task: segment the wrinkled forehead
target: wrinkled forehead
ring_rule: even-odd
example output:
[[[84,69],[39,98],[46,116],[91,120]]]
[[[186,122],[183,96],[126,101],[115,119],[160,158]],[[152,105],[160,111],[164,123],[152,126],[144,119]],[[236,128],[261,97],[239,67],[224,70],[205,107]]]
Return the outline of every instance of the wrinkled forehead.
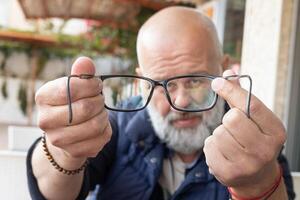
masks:
[[[216,75],[220,75],[220,68],[222,57],[222,51],[215,34],[204,27],[198,27],[194,28],[189,26],[184,29],[172,30],[172,31],[162,28],[162,30],[146,30],[141,34],[139,36],[137,49],[139,64],[142,70],[143,75],[150,75],[154,73],[159,76],[161,76],[167,73],[180,75],[201,72]],[[156,27],[160,29],[160,26]]]
[[[142,49],[140,54],[139,63],[143,75],[154,78],[167,78],[171,76],[191,74],[200,73],[215,75],[220,75],[221,71],[221,60],[216,51],[209,42],[205,41],[201,43],[197,43],[191,39],[187,38],[176,43],[172,41],[170,42],[165,41],[161,43],[157,44],[157,46],[153,45],[146,47]]]

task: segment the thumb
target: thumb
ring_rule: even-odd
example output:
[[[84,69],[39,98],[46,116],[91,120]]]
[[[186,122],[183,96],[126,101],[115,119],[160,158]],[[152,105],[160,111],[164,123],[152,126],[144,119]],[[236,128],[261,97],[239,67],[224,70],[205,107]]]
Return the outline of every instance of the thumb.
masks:
[[[71,75],[76,75],[85,74],[94,75],[95,73],[95,67],[93,62],[90,58],[86,57],[81,57],[77,58],[75,62],[74,62],[72,66]]]

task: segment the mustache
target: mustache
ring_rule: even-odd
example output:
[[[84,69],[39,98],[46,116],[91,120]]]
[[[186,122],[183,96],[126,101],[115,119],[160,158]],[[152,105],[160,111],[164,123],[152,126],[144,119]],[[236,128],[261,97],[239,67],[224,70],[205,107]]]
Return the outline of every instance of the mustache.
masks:
[[[170,113],[164,118],[168,121],[179,120],[191,118],[196,117],[202,118],[203,117],[203,113],[202,112],[198,112],[184,113],[175,113],[174,111],[170,111]]]

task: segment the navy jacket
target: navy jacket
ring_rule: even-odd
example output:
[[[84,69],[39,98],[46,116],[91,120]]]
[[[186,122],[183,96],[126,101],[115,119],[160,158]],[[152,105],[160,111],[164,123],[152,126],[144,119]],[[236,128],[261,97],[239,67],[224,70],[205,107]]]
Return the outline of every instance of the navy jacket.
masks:
[[[149,200],[153,199],[158,200],[162,199],[162,190],[158,183],[158,180],[162,171],[162,165],[164,157],[168,155],[169,151],[163,143],[156,137],[147,112],[146,110],[132,113],[116,112],[110,112],[110,121],[113,131],[113,135],[111,140],[95,158],[90,159],[90,163],[85,171],[85,176],[83,185],[78,199],[84,199],[90,190],[94,189],[96,185],[101,185],[97,195],[97,199],[106,200]],[[178,199],[191,200],[195,199],[216,200],[222,200],[229,199],[229,194],[226,187],[217,181],[208,171],[204,156],[201,156],[194,167],[186,172],[186,178],[182,184],[172,197],[173,200]],[[38,189],[36,180],[32,173],[31,162],[31,156],[36,142],[29,151],[27,162],[27,170],[30,193],[33,199],[44,199]],[[280,155],[278,160],[282,167],[285,181],[290,199],[294,199],[293,185],[287,162],[284,156]]]

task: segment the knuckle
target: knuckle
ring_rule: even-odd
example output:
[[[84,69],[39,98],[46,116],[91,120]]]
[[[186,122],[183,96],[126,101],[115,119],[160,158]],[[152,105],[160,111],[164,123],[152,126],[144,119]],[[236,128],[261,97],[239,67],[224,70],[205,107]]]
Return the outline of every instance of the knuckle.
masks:
[[[263,164],[263,165],[268,163],[273,160],[275,156],[275,152],[273,152],[273,148],[269,148],[261,147],[257,146],[256,151],[255,150],[252,156],[256,159],[254,160],[258,160],[259,163]]]
[[[250,104],[250,114],[253,115],[257,113],[259,113],[259,112],[261,108],[261,106],[259,102],[258,101],[254,101],[254,99]]]
[[[104,145],[99,145],[101,146],[95,145],[95,148],[91,149],[89,153],[89,156],[92,157],[96,157],[102,149],[103,149]]]
[[[85,157],[86,155],[86,153],[80,150],[76,150],[69,152],[72,157],[77,158]]]
[[[99,81],[99,85],[98,83],[99,89],[99,91],[102,91],[104,86],[103,87],[103,83],[100,79]]]
[[[206,138],[204,142],[204,147],[203,147],[205,152],[207,152],[210,147],[210,146],[212,143],[213,138],[212,137],[214,136],[210,136]]]
[[[45,130],[49,128],[49,121],[47,117],[46,117],[41,113],[39,113],[37,120],[38,127],[43,130],[45,131]]]
[[[103,130],[101,120],[100,122],[99,116],[95,117],[90,121],[90,127],[93,132],[98,133],[99,133]]]
[[[280,129],[279,127],[278,139],[279,145],[282,145],[286,142],[287,138],[286,130],[284,126],[282,124]]]
[[[224,91],[228,94],[232,94],[232,93],[234,90],[234,84],[230,83],[227,79],[227,81],[225,81],[225,87],[223,87]]]
[[[243,175],[244,170],[242,166],[239,165],[235,165],[235,169],[237,170],[232,170],[231,179],[236,180],[242,177]]]
[[[96,152],[97,151],[89,153],[89,156],[87,156],[93,158],[97,157],[98,153],[98,151]]]
[[[48,138],[52,145],[59,147],[63,146],[62,145],[62,141],[61,143],[62,140],[61,137],[57,134],[52,134],[48,136]]]
[[[43,104],[43,100],[42,96],[43,96],[42,92],[42,88],[40,88],[35,94],[35,101],[37,105],[39,105]]]
[[[73,145],[69,150],[69,152],[68,152],[71,156],[75,158],[79,158],[88,157],[89,155],[89,153],[86,148],[79,148],[75,145]]]
[[[219,128],[219,130],[213,133],[213,141],[214,145],[212,146],[219,147],[221,145],[222,147],[222,141],[225,141],[223,140],[224,136],[224,130],[221,128]]]
[[[109,142],[111,139],[112,135],[112,131],[110,125],[108,125],[108,126],[105,130],[104,134],[104,138],[105,144]]]
[[[106,123],[103,123],[106,125],[109,121],[108,116],[108,112],[104,109],[103,109],[101,114],[102,116],[102,121]]]
[[[225,129],[223,125],[221,125],[217,127],[213,132],[213,136],[217,138],[217,140],[221,137],[225,130]]]
[[[240,110],[239,112],[238,108],[233,108],[229,110],[224,116],[222,120],[222,123],[225,125],[230,127],[231,126],[237,123],[238,123],[238,122],[240,118]]]
[[[67,90],[65,86],[59,86],[61,87],[57,87],[57,95],[58,99],[65,99],[67,94]],[[71,91],[72,100],[74,97],[74,95]]]
[[[260,167],[260,166],[254,163],[248,163],[248,165],[244,166],[243,165],[244,170],[242,176],[246,177],[250,177],[257,173],[259,171]],[[242,168],[241,170],[243,170]]]
[[[90,116],[93,112],[94,108],[94,104],[87,99],[84,99],[80,101],[78,107],[81,117],[85,119],[89,117],[90,117]]]

